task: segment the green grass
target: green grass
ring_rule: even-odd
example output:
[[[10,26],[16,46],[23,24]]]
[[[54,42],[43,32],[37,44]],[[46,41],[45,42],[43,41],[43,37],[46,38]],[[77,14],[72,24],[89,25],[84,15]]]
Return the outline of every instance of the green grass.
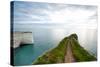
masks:
[[[62,63],[64,60],[65,53],[67,48],[65,44],[67,43],[67,39],[69,39],[67,37],[65,38],[61,41],[57,47],[50,51],[46,53],[42,56],[38,58],[35,62],[32,63],[35,64],[50,64],[53,63],[51,64],[56,63]]]
[[[92,61],[97,60],[94,56],[90,55],[83,47],[81,47],[78,41],[78,36],[76,34],[72,34],[68,37],[65,37],[58,45],[58,46],[50,51],[47,52],[36,60],[36,61],[32,63],[34,64],[48,64],[59,63],[63,63],[64,62],[65,54],[67,50],[67,43],[70,42],[71,42],[71,47],[73,54],[73,55],[75,58],[76,62],[87,61]]]
[[[83,47],[81,47],[78,41],[79,40],[77,40],[74,38],[72,38],[71,41],[72,44],[72,48],[73,54],[77,62],[88,61],[93,61],[97,60],[94,56],[90,55]]]

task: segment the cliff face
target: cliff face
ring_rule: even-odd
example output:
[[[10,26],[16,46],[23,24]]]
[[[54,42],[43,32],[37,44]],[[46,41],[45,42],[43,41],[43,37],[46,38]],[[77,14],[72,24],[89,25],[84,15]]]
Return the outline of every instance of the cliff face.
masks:
[[[14,32],[13,35],[13,43],[12,47],[15,48],[19,47],[21,44],[32,44],[33,42],[33,36],[32,32]]]
[[[64,62],[66,58],[65,59],[66,53],[71,53],[67,51],[69,51],[68,48],[69,48],[72,53],[73,57],[73,58],[75,61],[74,62],[90,61],[95,61],[96,59],[96,58],[88,53],[88,51],[87,51],[82,47],[81,46],[78,41],[78,37],[77,34],[71,34],[70,36],[66,37],[62,40],[61,41],[58,45],[58,46],[51,50],[52,51],[47,52],[42,56],[37,59],[37,60],[32,63],[35,64],[44,64],[59,63],[67,63],[65,62]],[[68,54],[67,58],[69,56]],[[71,60],[70,58],[69,60]]]

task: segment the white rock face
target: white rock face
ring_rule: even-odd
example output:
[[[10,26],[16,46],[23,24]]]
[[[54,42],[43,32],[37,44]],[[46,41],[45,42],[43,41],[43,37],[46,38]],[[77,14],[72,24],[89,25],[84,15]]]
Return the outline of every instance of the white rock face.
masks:
[[[33,36],[32,32],[14,32],[13,35],[13,48],[16,48],[20,46],[20,44],[32,44],[33,42]]]

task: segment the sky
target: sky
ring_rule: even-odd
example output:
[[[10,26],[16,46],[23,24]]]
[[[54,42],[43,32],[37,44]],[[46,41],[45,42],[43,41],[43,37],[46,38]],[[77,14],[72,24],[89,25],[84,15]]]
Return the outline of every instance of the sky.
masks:
[[[14,25],[14,31],[26,31],[24,32],[29,31],[29,32],[31,31],[36,35],[34,36],[39,36],[39,40],[41,36],[42,38],[44,34],[45,36],[44,40],[46,38],[47,38],[45,34],[51,35],[53,36],[55,40],[60,38],[60,37],[62,38],[64,36],[68,36],[65,34],[69,34],[68,35],[72,33],[74,33],[78,34],[79,40],[79,41],[83,47],[84,46],[86,47],[84,48],[91,49],[95,52],[96,52],[97,45],[96,47],[97,41],[97,15],[98,17],[97,12],[97,6],[89,5],[67,4],[51,3],[35,2],[30,2],[26,1],[28,2],[22,1],[15,1],[14,4],[14,12],[13,16],[14,22],[13,21]],[[48,32],[49,30],[49,34]],[[37,42],[39,42],[38,40]]]
[[[71,26],[70,25],[74,26],[77,25],[81,27],[83,26],[84,28],[84,26],[87,27],[85,26],[89,27],[93,27],[93,28],[97,27],[97,6],[87,5],[82,5],[66,4],[50,3],[33,2],[18,1],[15,1],[14,4],[14,14],[13,18],[14,16],[14,22],[12,23],[17,24],[30,24],[43,25],[43,24],[48,26],[49,25],[53,26],[51,25],[53,25],[66,27],[66,25],[69,26],[67,25]]]

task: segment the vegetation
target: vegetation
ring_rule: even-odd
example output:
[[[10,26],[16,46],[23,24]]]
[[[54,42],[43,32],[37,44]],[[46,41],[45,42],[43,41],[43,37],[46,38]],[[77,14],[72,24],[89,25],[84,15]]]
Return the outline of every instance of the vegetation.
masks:
[[[81,47],[77,40],[73,38],[71,42],[73,44],[71,45],[72,47],[73,54],[77,62],[88,61],[93,61],[97,60],[94,56],[90,55],[83,47]]]
[[[71,34],[69,37],[70,40],[73,38],[77,40],[78,40],[78,38],[77,34],[73,33],[75,34]]]
[[[58,45],[57,47],[48,52],[47,52],[36,60],[36,61],[32,63],[34,64],[49,64],[53,63],[51,64],[56,63],[63,63],[65,58],[65,54],[67,50],[67,43],[70,42],[71,42],[71,47],[73,54],[74,58],[75,56],[76,62],[87,61],[91,61],[96,60],[96,58],[88,53],[83,47],[81,47],[78,41],[78,36],[76,34],[72,34],[68,37],[65,37]]]
[[[67,37],[65,38],[60,42],[58,46],[49,52],[45,53],[44,55],[40,57],[34,62],[32,63],[35,64],[47,64],[56,63],[60,63],[64,61],[64,59],[65,53],[67,48],[65,44],[67,43]]]

